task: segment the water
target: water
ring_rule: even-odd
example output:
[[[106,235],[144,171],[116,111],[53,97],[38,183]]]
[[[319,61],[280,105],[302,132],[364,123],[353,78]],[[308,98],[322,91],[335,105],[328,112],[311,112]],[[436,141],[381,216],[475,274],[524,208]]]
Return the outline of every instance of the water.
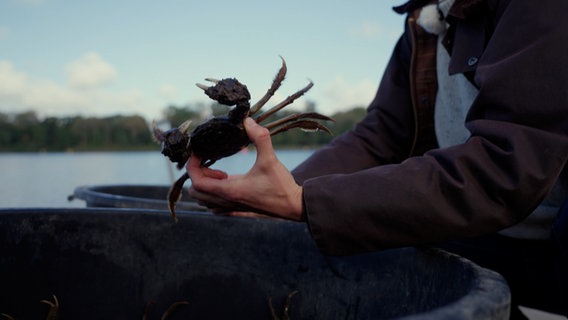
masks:
[[[170,185],[174,179],[181,175],[183,171],[178,171],[168,160],[156,151],[150,152],[97,152],[75,153],[0,153],[0,206],[5,208],[30,207],[84,207],[85,203],[81,200],[68,201],[68,196],[72,194],[76,187],[84,185],[123,184],[156,185]],[[244,173],[253,165],[256,155],[255,151],[251,151],[220,160],[212,167],[228,172],[229,174]],[[288,169],[292,169],[309,156],[314,151],[308,150],[282,150],[277,152],[279,158]]]

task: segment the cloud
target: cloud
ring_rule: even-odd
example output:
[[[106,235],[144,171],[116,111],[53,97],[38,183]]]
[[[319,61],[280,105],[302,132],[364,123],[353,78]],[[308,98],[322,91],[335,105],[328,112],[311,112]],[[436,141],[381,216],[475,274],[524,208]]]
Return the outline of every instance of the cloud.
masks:
[[[52,82],[39,79],[35,79],[20,71],[16,70],[10,61],[0,61],[0,101],[0,110],[5,110],[14,112],[18,112],[34,109],[39,111],[43,111],[57,106],[62,108],[66,108],[72,106],[76,107],[85,105],[84,97]]]
[[[16,109],[21,111],[31,109],[43,109],[54,107],[55,105],[63,107],[70,106],[79,106],[84,105],[85,100],[82,96],[52,82],[44,80],[31,78],[23,72],[16,70],[10,61],[0,61],[0,83],[3,83],[0,87],[0,106],[4,109]]]
[[[377,85],[375,82],[368,79],[364,79],[356,83],[351,83],[347,81],[341,76],[337,76],[334,80],[326,85],[324,91],[324,95],[321,103],[317,103],[322,107],[322,113],[324,108],[326,113],[341,111],[350,109],[354,107],[367,107],[374,97],[376,91]]]
[[[0,111],[17,113],[34,109],[40,116],[71,116],[75,115],[94,116],[106,116],[116,114],[138,114],[150,119],[155,118],[159,111],[160,104],[150,98],[142,90],[130,89],[118,91],[96,86],[110,79],[108,70],[104,72],[106,63],[98,63],[103,61],[95,55],[87,55],[77,61],[90,61],[95,63],[76,64],[72,67],[74,73],[85,66],[84,70],[92,76],[84,78],[89,80],[86,84],[92,85],[89,90],[72,85],[66,85],[42,78],[38,78],[16,69],[10,61],[0,60]],[[89,56],[94,58],[82,59]]]
[[[90,52],[85,54],[77,60],[74,61],[68,64],[66,68],[67,78],[68,82],[71,87],[82,88],[95,88],[112,82],[116,78],[117,73],[111,64],[103,60],[99,54],[94,52]]]

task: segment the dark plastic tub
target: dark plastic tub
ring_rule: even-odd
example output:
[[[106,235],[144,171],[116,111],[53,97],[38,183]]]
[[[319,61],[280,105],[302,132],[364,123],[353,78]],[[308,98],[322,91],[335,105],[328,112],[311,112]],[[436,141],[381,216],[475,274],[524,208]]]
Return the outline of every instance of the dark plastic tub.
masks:
[[[56,295],[60,303],[59,319],[140,319],[149,301],[156,301],[147,318],[157,320],[172,302],[187,301],[170,319],[272,319],[268,298],[272,299],[277,314],[281,317],[287,295],[297,290],[288,306],[291,319],[507,319],[509,311],[509,289],[501,276],[457,256],[433,249],[407,248],[349,257],[325,257],[319,253],[304,224],[263,219],[230,218],[204,214],[183,214],[175,225],[166,211],[158,212],[146,210],[85,208],[81,209],[26,209],[0,210],[0,311],[17,319],[45,319],[48,307],[39,301]]]
[[[80,199],[85,201],[87,207],[127,208],[153,209],[160,210],[168,210],[167,196],[170,186],[148,185],[96,185],[92,186],[81,186],[76,188],[71,199]],[[206,211],[207,208],[199,205],[187,195],[187,192],[183,192],[182,197],[176,205],[176,211]]]

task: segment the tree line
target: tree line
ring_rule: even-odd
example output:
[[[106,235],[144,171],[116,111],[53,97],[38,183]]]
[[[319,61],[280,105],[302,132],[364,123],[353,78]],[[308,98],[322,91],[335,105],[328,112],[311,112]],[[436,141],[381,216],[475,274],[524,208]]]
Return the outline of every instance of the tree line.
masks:
[[[84,117],[80,116],[40,118],[35,111],[27,111],[22,113],[12,114],[0,112],[0,152],[75,151],[112,151],[153,150],[159,149],[151,134],[151,124],[139,115],[119,115],[104,117]],[[208,106],[201,104],[191,104],[182,106],[170,105],[163,110],[163,122],[176,126],[189,119],[195,125],[205,121],[208,117],[227,113],[227,107],[214,103]],[[333,137],[323,132],[309,133],[296,128],[272,137],[275,148],[298,148],[315,147],[328,143]],[[357,107],[347,111],[330,115],[337,121],[325,123],[333,132],[335,137],[352,128],[365,114],[365,108]],[[273,119],[283,117],[293,112],[284,110],[270,117],[267,122]],[[313,112],[316,104],[308,103],[305,112]],[[203,110],[210,110],[205,117]]]

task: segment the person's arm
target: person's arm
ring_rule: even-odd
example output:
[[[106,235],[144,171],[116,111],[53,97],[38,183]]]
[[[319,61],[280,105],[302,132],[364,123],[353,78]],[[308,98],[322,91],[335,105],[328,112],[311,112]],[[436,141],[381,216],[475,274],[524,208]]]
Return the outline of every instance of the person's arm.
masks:
[[[568,82],[568,21],[561,16],[568,11],[568,2],[516,0],[501,8],[495,31],[479,61],[475,80],[481,90],[471,108],[466,125],[472,136],[465,144],[431,151],[422,156],[409,158],[399,163],[400,154],[392,158],[394,163],[377,166],[398,146],[391,145],[400,140],[388,141],[390,147],[381,146],[373,140],[383,141],[381,131],[372,125],[406,126],[388,112],[380,112],[364,127],[370,136],[362,135],[354,153],[334,153],[338,157],[317,160],[325,167],[334,167],[336,159],[349,166],[349,156],[354,156],[354,163],[368,163],[369,168],[363,169],[357,165],[345,172],[330,174],[311,165],[317,174],[307,171],[302,186],[304,212],[312,235],[321,251],[327,254],[347,254],[395,247],[429,243],[493,232],[522,220],[537,206],[553,185],[568,160],[568,118],[566,114],[568,95],[564,85]],[[231,178],[205,183],[199,182],[208,175],[196,176],[191,173],[199,169],[193,160],[188,169],[194,180],[194,194],[214,196],[207,201],[215,202],[218,195],[230,203],[241,203],[264,212],[277,212],[279,216],[298,215],[297,197],[288,197],[299,189],[285,170],[281,171],[272,151],[264,153],[259,151],[258,165],[265,156],[269,159],[261,168],[272,167],[276,171],[250,170],[256,175],[244,175],[250,179],[235,178],[234,185]],[[379,101],[400,102],[396,82],[379,92]],[[266,198],[258,197],[260,189],[272,187]],[[385,104],[378,104],[380,109],[399,111]],[[343,150],[350,151],[348,142]],[[255,179],[269,176],[275,179]]]
[[[568,92],[565,87],[568,82],[568,22],[562,15],[568,11],[568,2],[519,0],[500,3],[495,20],[495,30],[488,42],[485,52],[479,59],[475,80],[480,90],[465,123],[472,136],[466,143],[449,148],[432,150],[423,156],[410,158],[399,164],[385,165],[347,174],[343,173],[314,176],[303,181],[305,211],[312,235],[323,252],[329,254],[345,254],[403,246],[423,244],[490,233],[512,225],[524,219],[540,202],[550,190],[568,160]]]

